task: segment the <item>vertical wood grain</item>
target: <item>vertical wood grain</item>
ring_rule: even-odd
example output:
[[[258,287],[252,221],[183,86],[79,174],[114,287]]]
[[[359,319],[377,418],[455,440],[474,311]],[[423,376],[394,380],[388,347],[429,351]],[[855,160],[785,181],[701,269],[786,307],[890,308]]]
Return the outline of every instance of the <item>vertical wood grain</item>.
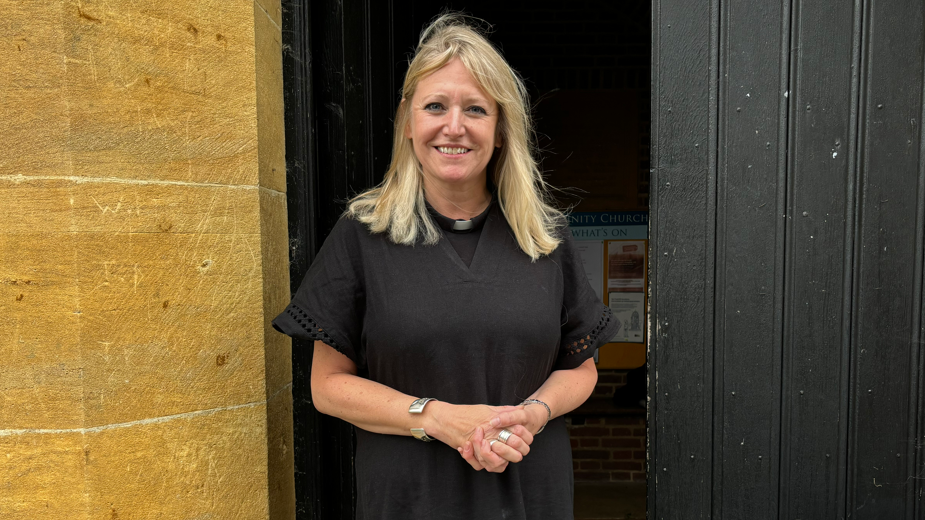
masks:
[[[797,1],[794,7],[790,132],[788,204],[785,216],[787,225],[786,276],[787,281],[784,314],[783,414],[786,427],[782,435],[782,518],[842,518],[844,513],[847,400],[847,382],[849,362],[848,335],[851,313],[850,296],[854,226],[856,115],[859,2],[852,8],[835,9],[817,2]]]
[[[650,227],[651,264],[654,280],[650,302],[649,391],[649,501],[651,518],[709,518],[711,514],[712,476],[713,308],[716,183],[716,145],[718,1],[711,1],[708,8],[672,1],[656,0],[653,12],[653,70],[652,171],[650,211],[657,223]]]
[[[785,224],[780,214],[785,202],[784,164],[781,153],[787,142],[780,142],[780,130],[785,121],[788,45],[789,1],[764,3],[722,2],[720,28],[718,190],[717,203],[715,332],[713,518],[776,519],[779,481],[781,341],[781,301],[783,297],[782,255]]]
[[[861,189],[858,208],[858,239],[853,321],[853,389],[851,462],[853,467],[849,513],[857,519],[890,518],[913,520],[915,513],[917,434],[916,412],[921,396],[919,387],[920,321],[921,283],[915,278],[920,278],[922,229],[920,217],[923,194],[920,190],[923,51],[925,44],[924,5],[918,0],[890,2],[866,1],[860,106],[860,158]]]

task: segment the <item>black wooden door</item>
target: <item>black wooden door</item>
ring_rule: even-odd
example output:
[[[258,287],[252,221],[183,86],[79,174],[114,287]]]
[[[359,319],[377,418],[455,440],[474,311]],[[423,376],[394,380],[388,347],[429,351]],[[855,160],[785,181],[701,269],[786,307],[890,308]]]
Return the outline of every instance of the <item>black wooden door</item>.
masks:
[[[652,315],[649,354],[649,516],[658,519],[923,519],[925,416],[923,393],[923,267],[925,223],[925,142],[922,137],[925,6],[921,0],[830,2],[787,0],[773,2],[656,0],[653,12],[653,160],[650,219]]]
[[[390,0],[361,0],[345,2],[330,0],[283,0],[284,81],[291,291],[295,292],[317,251],[343,211],[348,198],[380,181],[387,167],[391,149],[391,121],[398,103],[392,63],[392,8]],[[310,398],[311,343],[293,340],[293,383],[297,519],[349,520],[354,518],[355,494],[353,471],[354,440],[353,427],[343,421],[317,413]]]

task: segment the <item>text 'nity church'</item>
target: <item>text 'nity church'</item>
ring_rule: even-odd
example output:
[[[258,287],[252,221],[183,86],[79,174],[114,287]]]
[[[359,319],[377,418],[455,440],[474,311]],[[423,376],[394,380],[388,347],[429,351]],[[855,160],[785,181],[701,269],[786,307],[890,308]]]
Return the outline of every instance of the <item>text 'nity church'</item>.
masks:
[[[536,128],[537,160],[559,208],[567,209],[570,229],[591,287],[622,327],[594,356],[599,379],[589,400],[565,416],[573,458],[574,519],[925,519],[925,188],[925,4],[920,0],[499,1],[411,0],[1,0],[0,5],[0,441],[0,518],[5,520],[174,519],[355,519],[354,426],[316,411],[310,385],[313,344],[277,333],[270,323],[286,306],[352,196],[380,183],[389,166],[402,82],[422,28],[446,9],[463,11],[491,25],[487,36],[524,80]]]

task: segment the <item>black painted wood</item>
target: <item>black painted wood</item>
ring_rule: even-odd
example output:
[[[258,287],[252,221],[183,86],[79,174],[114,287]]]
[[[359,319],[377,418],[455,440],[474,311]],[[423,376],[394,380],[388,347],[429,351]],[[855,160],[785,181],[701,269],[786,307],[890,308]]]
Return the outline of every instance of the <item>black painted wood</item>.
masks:
[[[781,302],[783,298],[783,245],[785,224],[780,215],[786,199],[780,133],[786,119],[786,105],[789,9],[788,2],[766,3],[723,2],[721,13],[718,168],[718,195],[717,199],[714,382],[714,447],[721,447],[714,455],[713,517],[722,518],[777,519],[780,431]]]
[[[650,519],[686,519],[707,518],[711,516],[713,439],[713,336],[716,175],[718,31],[718,1],[695,4],[670,0],[655,0],[653,12],[653,41],[652,168],[650,190],[650,257],[651,281],[649,348],[648,485]]]
[[[651,242],[652,316],[649,352],[649,511],[652,518],[919,519],[925,515],[925,391],[923,272],[925,268],[925,141],[919,128],[925,116],[925,5],[917,0],[890,2],[857,0],[846,5],[795,0],[776,3],[723,2],[698,9],[680,0],[657,0],[653,20],[653,148]]]
[[[912,520],[915,516],[916,495],[917,451],[921,448],[917,436],[916,412],[921,401],[919,360],[921,350],[920,321],[921,284],[919,279],[922,260],[920,206],[925,203],[921,187],[921,124],[923,85],[923,50],[925,46],[925,6],[918,0],[890,2],[865,1],[862,68],[859,172],[861,176],[861,194],[859,198],[853,324],[853,351],[854,361],[851,462],[853,467],[849,513],[856,519],[892,518]]]
[[[318,208],[316,175],[317,171],[312,97],[311,50],[308,30],[311,24],[311,3],[296,0],[283,0],[283,59],[287,178],[287,196],[291,294],[296,291],[319,246],[315,225]],[[294,455],[295,468],[296,514],[299,519],[321,520],[322,484],[321,463],[323,455],[320,436],[321,416],[313,407],[309,382],[310,378],[312,343],[294,339],[292,346]]]
[[[355,2],[284,0],[284,68],[287,162],[287,197],[289,217],[291,290],[295,292],[314,256],[345,207],[346,199],[380,181],[388,165],[391,149],[391,123],[398,97],[393,85],[391,12],[391,1]],[[355,507],[353,459],[355,444],[353,427],[338,419],[319,414],[312,405],[310,386],[312,344],[307,342],[293,341],[293,379],[297,514],[298,519],[353,519]]]
[[[786,214],[787,233],[783,392],[783,424],[781,512],[783,518],[844,518],[847,441],[847,382],[849,363],[850,290],[851,286],[855,185],[857,67],[859,39],[857,35],[858,11],[847,8],[834,11],[818,2],[794,2],[792,77],[791,81],[789,190]]]

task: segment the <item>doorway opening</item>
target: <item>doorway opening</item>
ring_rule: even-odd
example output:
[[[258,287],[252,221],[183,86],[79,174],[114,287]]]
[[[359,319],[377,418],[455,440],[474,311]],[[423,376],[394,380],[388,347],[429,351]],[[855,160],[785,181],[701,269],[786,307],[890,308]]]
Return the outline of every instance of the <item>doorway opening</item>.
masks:
[[[560,1],[500,2],[493,0],[393,0],[395,92],[399,91],[407,62],[423,26],[445,9],[458,10],[488,22],[493,27],[489,37],[516,71],[521,74],[530,92],[544,172],[561,208],[571,208],[571,226],[584,256],[586,270],[593,287],[624,323],[619,337],[601,349],[598,358],[599,381],[591,398],[568,416],[574,462],[576,519],[639,519],[646,515],[646,482],[645,351],[647,238],[649,199],[649,154],[651,51],[651,1]]]

